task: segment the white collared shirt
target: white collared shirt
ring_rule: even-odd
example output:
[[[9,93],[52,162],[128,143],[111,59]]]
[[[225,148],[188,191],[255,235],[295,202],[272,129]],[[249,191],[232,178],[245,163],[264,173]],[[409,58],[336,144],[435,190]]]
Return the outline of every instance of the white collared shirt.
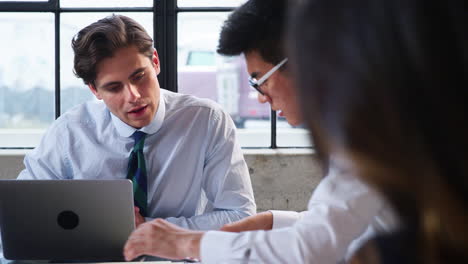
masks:
[[[229,115],[222,110],[220,106],[209,100],[175,93],[161,89],[159,106],[152,122],[139,130],[148,134],[145,140],[144,152],[148,179],[148,217],[153,218],[163,218],[182,227],[201,230],[216,229],[229,222],[235,221],[255,213],[256,209],[249,173],[240,148],[236,140],[235,127]],[[128,125],[112,114],[103,102],[87,102],[72,109],[53,122],[37,147],[24,158],[25,168],[17,179],[126,179],[128,160],[135,141],[130,137],[136,129]]]
[[[352,174],[332,168],[328,176],[323,179],[315,190],[309,202],[308,210],[303,212],[273,211],[273,230],[267,231],[256,231],[237,233],[232,233],[216,231],[209,231],[202,237],[201,246],[201,257],[204,264],[217,263],[316,263],[320,264],[331,263],[342,263],[347,259],[366,241],[377,233],[391,230],[398,225],[392,211],[378,194]],[[246,253],[250,248],[250,254]]]

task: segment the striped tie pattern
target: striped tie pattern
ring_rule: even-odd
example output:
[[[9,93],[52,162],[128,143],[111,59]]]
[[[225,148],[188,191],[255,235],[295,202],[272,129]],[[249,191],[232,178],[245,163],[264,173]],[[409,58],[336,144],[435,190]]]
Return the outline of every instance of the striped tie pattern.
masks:
[[[144,156],[143,151],[144,142],[146,137],[146,133],[140,131],[136,131],[132,136],[135,140],[135,144],[129,158],[127,178],[131,180],[133,184],[134,201],[134,205],[140,208],[140,213],[143,217],[147,217],[147,175]]]

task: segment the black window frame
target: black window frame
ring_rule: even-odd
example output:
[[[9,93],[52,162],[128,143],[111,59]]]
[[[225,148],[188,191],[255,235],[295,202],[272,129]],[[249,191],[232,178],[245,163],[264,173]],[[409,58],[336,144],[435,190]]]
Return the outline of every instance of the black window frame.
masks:
[[[161,71],[158,77],[161,87],[176,92],[178,91],[177,74],[177,22],[179,13],[194,12],[232,12],[236,7],[177,7],[177,0],[153,0],[153,7],[118,7],[114,8],[78,7],[70,7],[62,8],[60,5],[60,0],[50,0],[42,2],[37,2],[19,1],[21,2],[10,1],[0,2],[0,13],[13,12],[31,12],[35,13],[44,12],[54,14],[54,25],[55,75],[55,119],[61,115],[60,87],[61,89],[60,70],[60,21],[62,13],[99,12],[153,12],[153,32],[155,47],[158,51],[160,59],[164,66]],[[276,123],[277,117],[275,111],[271,110],[271,144],[268,148],[274,149],[278,148],[276,141],[276,133],[277,128]]]

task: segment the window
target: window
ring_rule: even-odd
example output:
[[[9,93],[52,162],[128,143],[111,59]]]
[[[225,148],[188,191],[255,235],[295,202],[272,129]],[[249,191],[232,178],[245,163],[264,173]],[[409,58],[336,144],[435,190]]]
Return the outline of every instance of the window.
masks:
[[[11,136],[26,131],[46,129],[54,119],[54,69],[53,65],[54,57],[54,34],[53,27],[54,19],[52,14],[44,13],[31,14],[16,12],[11,13],[1,13],[0,20],[0,34],[4,40],[0,42],[0,91],[0,134],[3,142],[3,146],[14,147],[10,143]]]
[[[248,85],[248,76],[245,63],[242,57],[229,58],[220,56],[215,52],[222,24],[227,19],[229,12],[225,7],[239,6],[244,0],[221,1],[211,0],[202,1],[186,0],[178,0],[177,24],[178,91],[183,93],[192,94],[217,101],[232,117],[238,129],[238,134],[243,147],[305,147],[310,145],[308,132],[303,128],[295,128],[290,126],[284,118],[277,118],[272,114],[268,104],[260,104],[257,100],[257,92]],[[271,116],[275,120],[273,130]]]
[[[124,14],[133,18],[143,25],[153,37],[162,63],[162,70],[158,78],[162,88],[212,99],[218,102],[232,117],[239,130],[240,141],[243,147],[298,147],[310,146],[307,134],[303,128],[291,128],[284,119],[277,119],[267,104],[258,104],[256,92],[248,86],[246,66],[243,57],[223,57],[216,53],[216,47],[221,26],[231,10],[246,0],[58,0],[4,1],[0,0],[0,35],[9,36],[8,41],[0,42],[0,137],[0,148],[32,148],[37,145],[42,134],[54,119],[72,107],[87,100],[96,100],[87,88],[72,72],[73,55],[70,44],[72,37],[80,29],[94,21],[113,13]]]
[[[189,51],[189,53],[186,65],[189,66],[215,66],[215,53],[211,51],[205,51],[191,50],[193,51]]]

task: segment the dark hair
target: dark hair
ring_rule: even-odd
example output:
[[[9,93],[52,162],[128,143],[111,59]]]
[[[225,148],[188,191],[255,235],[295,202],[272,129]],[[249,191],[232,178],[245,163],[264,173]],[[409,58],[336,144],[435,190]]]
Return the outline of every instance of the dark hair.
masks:
[[[284,31],[286,12],[286,6],[287,0],[249,0],[234,11],[224,23],[221,32],[217,52],[223,55],[233,56],[253,51],[257,51],[264,60],[272,64],[276,64],[285,58],[284,45]]]
[[[97,74],[96,70],[97,66],[102,60],[113,56],[118,49],[134,45],[138,48],[139,52],[150,58],[152,57],[153,51],[153,42],[151,38],[142,26],[134,20],[128,17],[120,15],[111,15],[87,26],[76,34],[72,41],[72,47],[75,53],[74,62],[74,72],[77,77],[82,78],[85,84],[94,84]]]
[[[404,224],[414,224],[417,228],[419,252],[426,263],[468,262],[468,217],[466,207],[468,203],[468,71],[468,54],[466,1],[449,0],[441,1],[413,0],[318,0],[309,1],[295,9],[289,24],[291,61],[299,90],[305,120],[313,135],[316,146],[327,153],[343,150],[355,162],[360,176],[383,193],[399,214]]]

